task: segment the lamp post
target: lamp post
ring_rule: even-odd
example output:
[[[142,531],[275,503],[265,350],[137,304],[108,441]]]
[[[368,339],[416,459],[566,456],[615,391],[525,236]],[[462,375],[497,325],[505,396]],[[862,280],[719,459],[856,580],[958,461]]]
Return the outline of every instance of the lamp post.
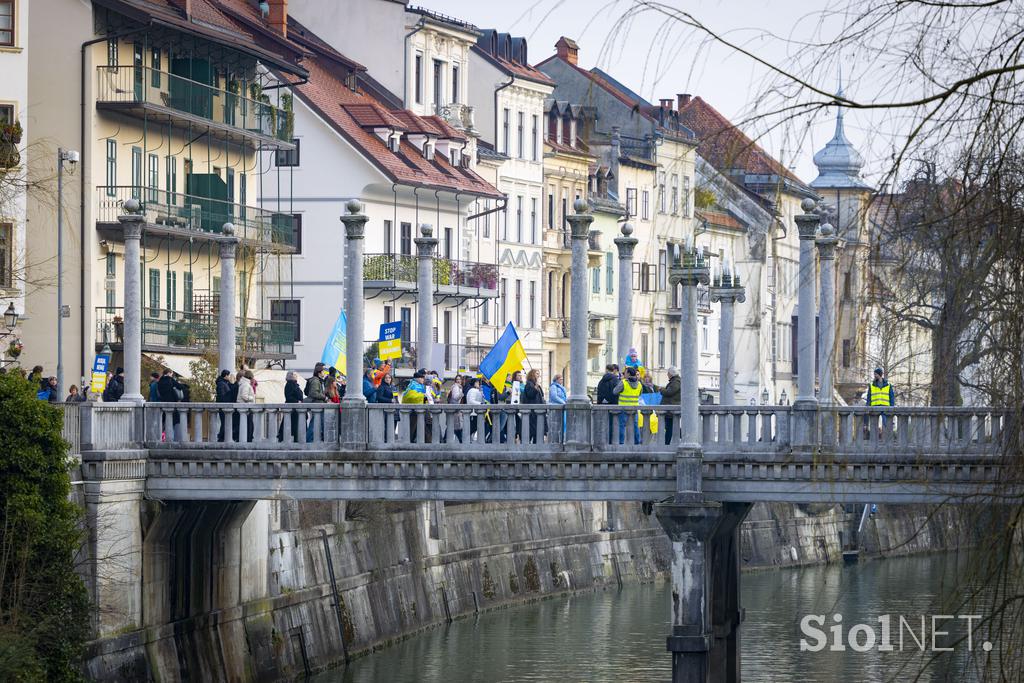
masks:
[[[4,313],[4,324],[7,329],[6,333],[0,334],[0,339],[4,339],[13,335],[19,320],[19,315],[15,310],[13,300],[8,306]],[[9,361],[5,360],[6,352],[0,355],[0,366],[6,365]],[[14,340],[8,344],[13,345],[18,340]]]
[[[62,346],[63,338],[63,322],[64,314],[62,277],[63,263],[63,173],[64,163],[77,164],[80,158],[79,153],[75,151],[58,148],[57,180],[58,184],[57,223],[57,308],[57,366],[56,371],[58,396],[63,395],[63,350]]]

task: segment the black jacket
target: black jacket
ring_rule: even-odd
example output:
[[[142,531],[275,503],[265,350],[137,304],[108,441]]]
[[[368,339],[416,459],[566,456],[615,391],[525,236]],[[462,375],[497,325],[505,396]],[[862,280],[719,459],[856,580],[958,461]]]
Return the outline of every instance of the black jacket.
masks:
[[[524,404],[544,404],[544,395],[543,391],[535,382],[527,381],[521,393],[521,402]]]
[[[667,385],[660,390],[663,405],[679,405],[681,397],[681,380],[678,374],[669,379]]]
[[[618,404],[618,398],[613,391],[619,380],[614,373],[607,372],[604,375],[597,385],[597,404]]]
[[[170,375],[164,375],[158,382],[157,390],[161,402],[178,402],[181,400],[178,395],[177,390],[181,388],[176,380]]]
[[[384,403],[389,404],[394,402],[394,390],[392,385],[382,381],[376,392],[376,403]]]
[[[218,403],[227,403],[234,402],[232,395],[232,391],[233,383],[226,378],[220,377],[216,381],[216,396],[215,401]]]
[[[114,375],[104,390],[102,396],[103,402],[117,402],[124,393],[124,382],[123,377],[119,375]]]
[[[284,390],[285,403],[299,403],[303,402],[304,394],[297,381],[293,380],[287,380]]]

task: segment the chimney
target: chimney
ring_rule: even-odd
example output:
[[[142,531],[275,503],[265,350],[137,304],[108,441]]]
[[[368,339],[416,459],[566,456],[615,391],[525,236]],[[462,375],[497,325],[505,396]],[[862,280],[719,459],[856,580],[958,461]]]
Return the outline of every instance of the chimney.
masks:
[[[270,9],[267,19],[267,22],[270,28],[284,37],[287,37],[287,0],[268,0]]]
[[[578,46],[576,42],[569,38],[562,36],[555,45],[556,49],[556,56],[573,65],[577,65],[578,61]]]
[[[678,110],[682,110],[691,100],[691,94],[677,94],[678,106]]]
[[[661,99],[659,100],[661,108],[666,110],[671,111],[673,107],[673,99],[669,98],[665,99]]]

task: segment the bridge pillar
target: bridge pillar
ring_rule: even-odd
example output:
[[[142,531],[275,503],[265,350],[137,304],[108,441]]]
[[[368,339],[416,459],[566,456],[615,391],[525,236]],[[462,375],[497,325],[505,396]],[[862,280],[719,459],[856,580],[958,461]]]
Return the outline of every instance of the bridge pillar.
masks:
[[[634,250],[638,240],[631,235],[635,231],[629,222],[622,224],[621,231],[621,236],[613,239],[618,251],[618,295],[616,347],[613,351],[617,362],[622,362],[626,357],[631,346],[633,328],[632,313],[632,279]]]
[[[362,213],[363,204],[353,199],[346,203],[346,213],[340,218],[345,228],[345,257],[347,261],[344,300],[347,319],[346,340],[346,372],[349,388],[341,404],[339,432],[339,440],[343,448],[354,449],[365,448],[367,438],[367,415],[366,400],[362,393],[364,319],[363,284],[363,243],[368,216]]]
[[[820,378],[819,403],[832,406],[834,399],[836,314],[835,299],[835,251],[839,240],[833,227],[828,223],[824,223],[819,229],[816,240],[819,256],[821,281],[819,307],[820,329],[820,344],[818,365]],[[833,443],[836,436],[836,426],[831,413],[821,414],[822,426],[822,434],[827,443]]]
[[[119,401],[140,404],[145,400],[141,393],[141,353],[142,327],[141,323],[142,309],[140,245],[145,217],[140,212],[139,200],[129,199],[123,204],[127,214],[118,217],[124,233],[125,254],[124,265],[125,271],[124,286],[123,365],[125,372],[125,390]]]
[[[816,206],[813,199],[805,198],[800,205],[804,213],[795,216],[799,234],[800,249],[799,253],[798,330],[798,377],[797,396],[793,406],[793,446],[806,448],[812,446],[816,440],[817,399],[814,392],[816,370],[815,365],[815,346],[816,336],[815,313],[815,290],[816,272],[814,242],[820,218],[814,211]]]
[[[85,580],[94,608],[93,630],[97,638],[142,627],[142,573],[143,544],[142,511],[146,472],[146,461],[141,451],[126,451],[112,458],[110,453],[94,452],[83,457],[82,469],[87,533]]]
[[[420,236],[413,240],[417,249],[417,331],[416,335],[417,345],[417,367],[437,371],[442,377],[445,368],[430,368],[433,343],[433,300],[434,284],[433,265],[438,239],[433,236],[433,227],[428,224],[420,224]]]
[[[230,223],[225,223],[222,230],[223,236],[219,244],[219,250],[221,270],[218,328],[218,354],[220,369],[234,372],[238,367],[236,360],[236,330],[235,326],[237,298],[236,293],[236,251],[239,240],[234,235],[234,226]],[[242,311],[242,318],[246,317],[246,311]]]
[[[587,251],[590,226],[594,218],[588,211],[586,200],[578,199],[573,204],[575,213],[565,216],[570,225],[572,244],[571,271],[570,329],[570,391],[567,404],[566,444],[571,448],[586,448],[590,442],[590,403],[587,393],[586,362],[588,346],[589,296],[587,285]]]

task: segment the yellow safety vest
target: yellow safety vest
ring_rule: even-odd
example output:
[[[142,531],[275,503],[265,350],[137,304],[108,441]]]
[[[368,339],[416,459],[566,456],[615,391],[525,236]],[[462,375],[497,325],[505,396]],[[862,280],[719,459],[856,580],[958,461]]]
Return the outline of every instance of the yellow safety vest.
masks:
[[[627,380],[623,380],[623,389],[619,395],[618,405],[636,406],[639,405],[640,396],[644,386],[638,381],[635,388],[632,388]]]
[[[876,386],[873,382],[869,386],[869,390],[870,406],[890,406],[890,392],[891,386],[887,383],[881,387]]]

